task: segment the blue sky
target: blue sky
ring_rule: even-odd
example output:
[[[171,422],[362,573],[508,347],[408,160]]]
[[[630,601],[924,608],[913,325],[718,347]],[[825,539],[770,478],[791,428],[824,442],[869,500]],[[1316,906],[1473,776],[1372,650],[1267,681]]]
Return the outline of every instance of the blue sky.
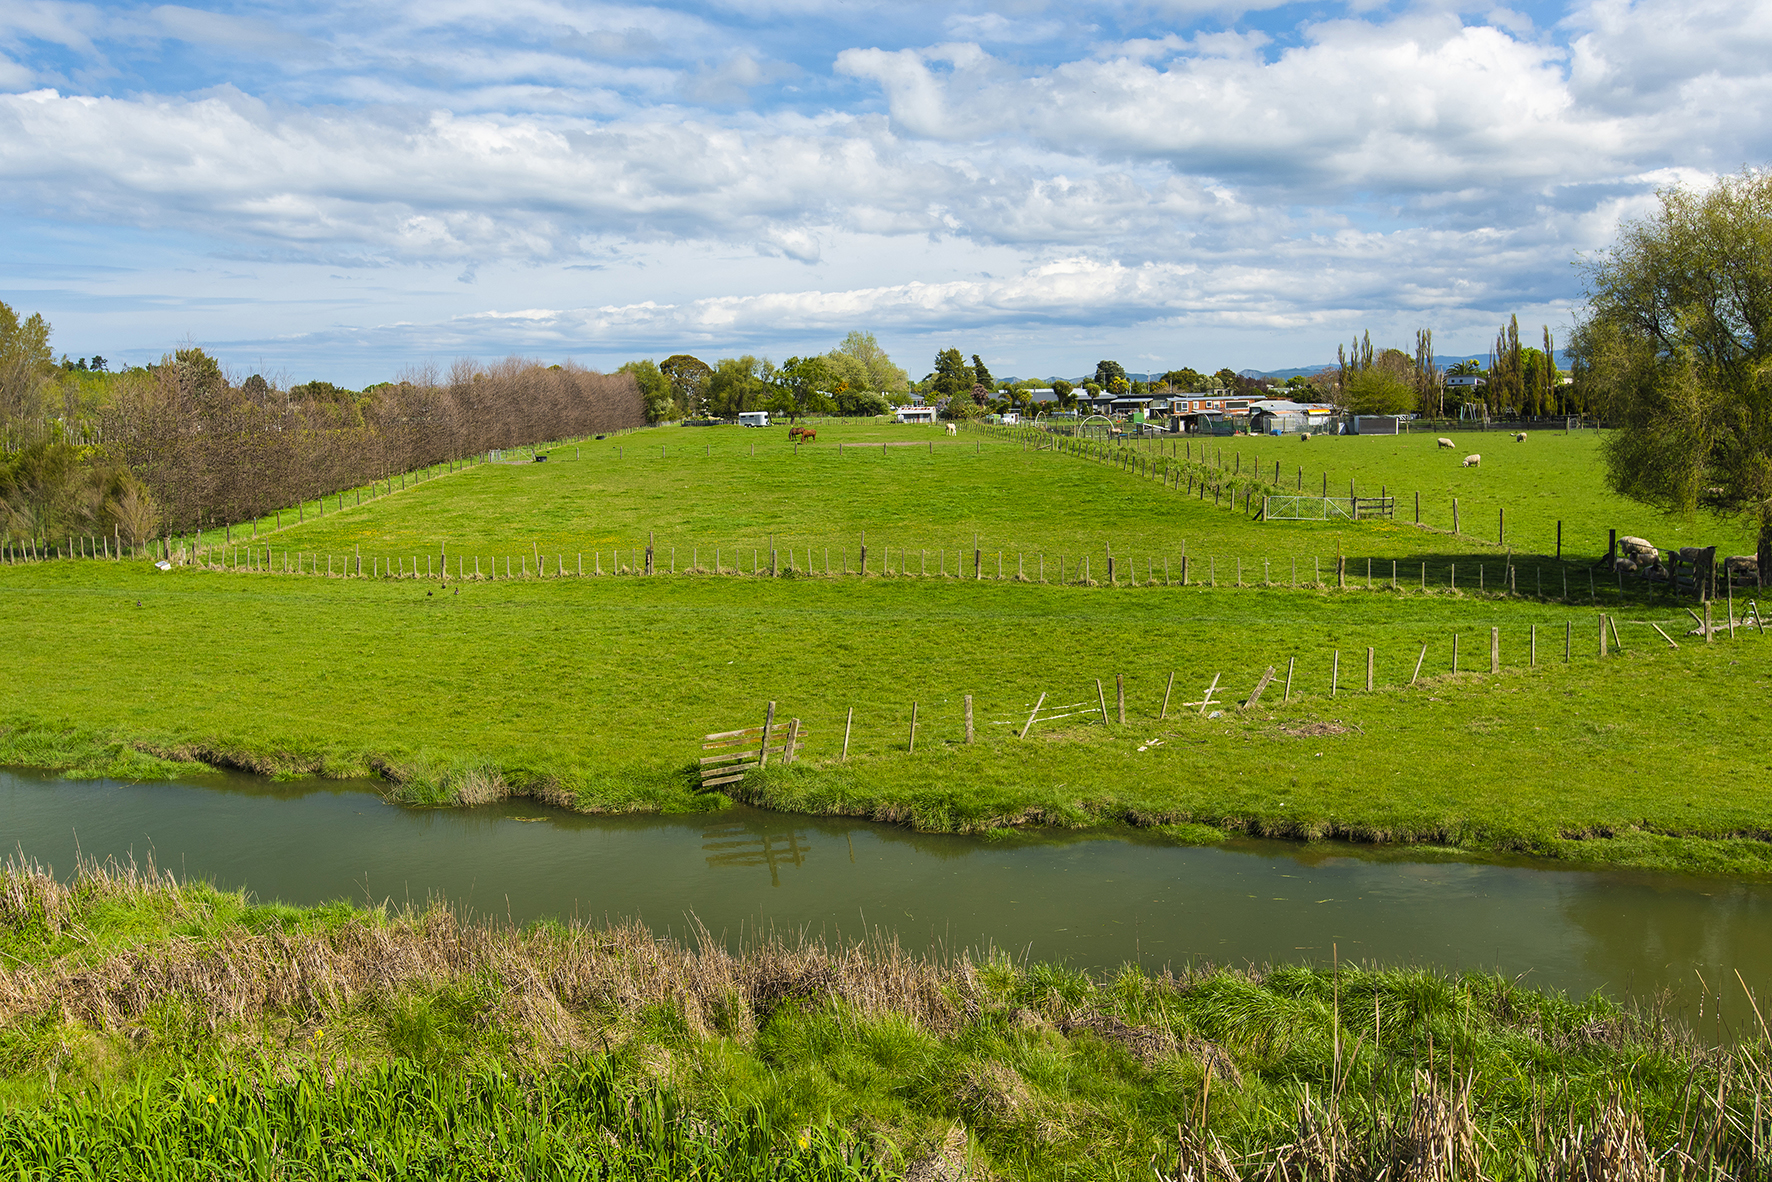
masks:
[[[1772,5],[1741,0],[1597,0],[1507,8],[1451,3],[1023,3],[996,5],[740,0],[724,4],[597,4],[542,0],[128,6],[0,0],[0,299],[51,320],[57,352],[139,363],[195,340],[235,370],[359,385],[417,367],[514,353],[608,367],[635,356],[805,353],[829,348],[852,328],[870,329],[915,376],[949,345],[981,354],[997,374],[1076,374],[1111,356],[1130,368],[1278,368],[1327,360],[1354,333],[1402,346],[1430,326],[1441,354],[1480,352],[1509,313],[1562,332],[1581,297],[1577,257],[1600,249],[1668,183],[1696,184],[1772,157]]]

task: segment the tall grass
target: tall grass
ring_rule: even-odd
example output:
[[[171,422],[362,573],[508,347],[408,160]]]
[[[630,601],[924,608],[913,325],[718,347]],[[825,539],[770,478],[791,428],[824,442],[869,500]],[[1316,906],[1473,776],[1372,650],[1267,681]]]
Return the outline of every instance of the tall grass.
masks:
[[[1772,1089],[1763,1027],[1712,1043],[1660,1012],[1535,991],[1502,977],[1341,965],[1230,969],[1203,964],[1096,976],[1004,955],[914,957],[885,939],[838,945],[770,935],[739,951],[656,939],[637,927],[546,924],[520,930],[465,924],[442,904],[417,912],[274,908],[137,868],[86,866],[68,883],[16,861],[0,872],[6,971],[0,1003],[0,1172],[17,1176],[462,1177],[882,1177],[1175,1178],[1233,1180],[1767,1178]]]

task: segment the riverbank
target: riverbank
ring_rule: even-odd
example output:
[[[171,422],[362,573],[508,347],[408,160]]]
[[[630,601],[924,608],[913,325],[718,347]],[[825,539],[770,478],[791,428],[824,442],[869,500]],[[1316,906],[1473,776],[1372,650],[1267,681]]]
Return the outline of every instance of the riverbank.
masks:
[[[1590,1153],[1660,1158],[1673,1174],[1746,1174],[1769,1090],[1759,1049],[1711,1052],[1666,1015],[1627,1012],[1602,998],[1566,999],[1499,978],[1346,965],[1089,974],[1000,955],[929,960],[886,940],[824,945],[766,938],[738,951],[658,939],[637,927],[551,922],[520,928],[468,925],[441,904],[417,912],[272,906],[137,867],[87,867],[66,885],[16,862],[0,872],[1,1170],[55,1170],[77,1153],[135,1177],[286,1172],[345,1162],[421,1172],[458,1154],[493,1177],[546,1176],[598,1148],[635,1177],[662,1177],[697,1160],[741,1176],[898,1177],[911,1162],[965,1157],[994,1176],[1111,1178],[1212,1166],[1225,1178],[1255,1178],[1278,1166],[1362,1177],[1412,1161],[1445,1177],[1562,1175]],[[388,1103],[394,1089],[428,1103]]]
[[[469,805],[516,795],[583,812],[692,811],[723,807],[728,797],[696,791],[701,735],[759,723],[767,701],[811,731],[803,759],[726,789],[739,799],[785,812],[870,817],[928,830],[986,834],[1031,826],[1139,825],[1184,843],[1232,834],[1418,844],[1700,873],[1763,876],[1772,871],[1772,825],[1756,787],[1765,760],[1751,725],[1763,703],[1772,651],[1756,631],[1688,638],[1678,606],[1628,603],[1614,609],[1623,650],[1598,657],[1596,611],[1520,598],[1153,586],[1115,590],[911,580],[525,580],[465,586],[146,569],[98,562],[0,569],[0,627],[17,640],[0,694],[0,763],[130,779],[183,774],[203,763],[277,776],[373,777],[397,801]],[[1238,710],[1268,666],[1277,674],[1255,708]],[[974,743],[965,742],[965,696],[974,697]],[[1204,717],[1197,703],[1215,677],[1219,686]],[[1116,678],[1126,685],[1126,722],[1120,722]],[[1041,721],[1018,737],[1043,694]],[[1677,753],[1681,773],[1652,775]],[[1492,629],[1501,671],[1489,673]],[[1651,623],[1682,642],[1671,650]]]

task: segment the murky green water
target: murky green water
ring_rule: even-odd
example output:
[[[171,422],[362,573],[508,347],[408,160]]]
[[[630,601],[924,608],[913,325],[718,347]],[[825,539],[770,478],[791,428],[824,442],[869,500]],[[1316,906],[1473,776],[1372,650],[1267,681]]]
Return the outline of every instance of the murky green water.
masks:
[[[518,803],[468,810],[414,810],[390,806],[371,793],[319,782],[278,784],[239,775],[166,785],[70,780],[0,771],[0,844],[68,873],[77,856],[153,858],[160,867],[297,904],[344,898],[421,903],[435,895],[497,919],[640,917],[655,930],[685,934],[697,920],[732,942],[766,926],[839,936],[891,928],[908,946],[950,950],[987,945],[1090,967],[1331,959],[1498,970],[1546,987],[1647,1000],[1659,990],[1676,990],[1689,1018],[1696,1019],[1704,982],[1723,993],[1725,1021],[1751,1020],[1735,972],[1760,992],[1772,985],[1772,884],[1405,857],[1355,847],[1254,842],[1206,850],[1141,842],[1136,834],[998,844],[858,822],[809,820],[750,810],[683,818],[590,818]],[[1704,1004],[1704,1024],[1714,1038],[1715,998]]]

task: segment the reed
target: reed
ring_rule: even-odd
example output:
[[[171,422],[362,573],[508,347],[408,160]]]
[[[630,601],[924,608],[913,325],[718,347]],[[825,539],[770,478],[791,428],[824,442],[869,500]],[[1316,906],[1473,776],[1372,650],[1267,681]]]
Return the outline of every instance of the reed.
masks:
[[[767,932],[732,948],[705,932],[687,942],[657,938],[637,924],[545,923],[523,928],[472,921],[439,901],[419,910],[268,906],[145,866],[84,864],[69,880],[17,859],[0,869],[0,1175],[53,1176],[78,1156],[112,1176],[300,1176],[355,1171],[376,1176],[552,1176],[601,1156],[598,1177],[960,1177],[1153,1177],[1205,1181],[1765,1178],[1771,1091],[1763,1028],[1727,1044],[1706,1043],[1667,1013],[1536,991],[1501,977],[1342,965],[1227,968],[1200,964],[1094,975],[989,951],[913,956],[885,935],[847,943]]]

